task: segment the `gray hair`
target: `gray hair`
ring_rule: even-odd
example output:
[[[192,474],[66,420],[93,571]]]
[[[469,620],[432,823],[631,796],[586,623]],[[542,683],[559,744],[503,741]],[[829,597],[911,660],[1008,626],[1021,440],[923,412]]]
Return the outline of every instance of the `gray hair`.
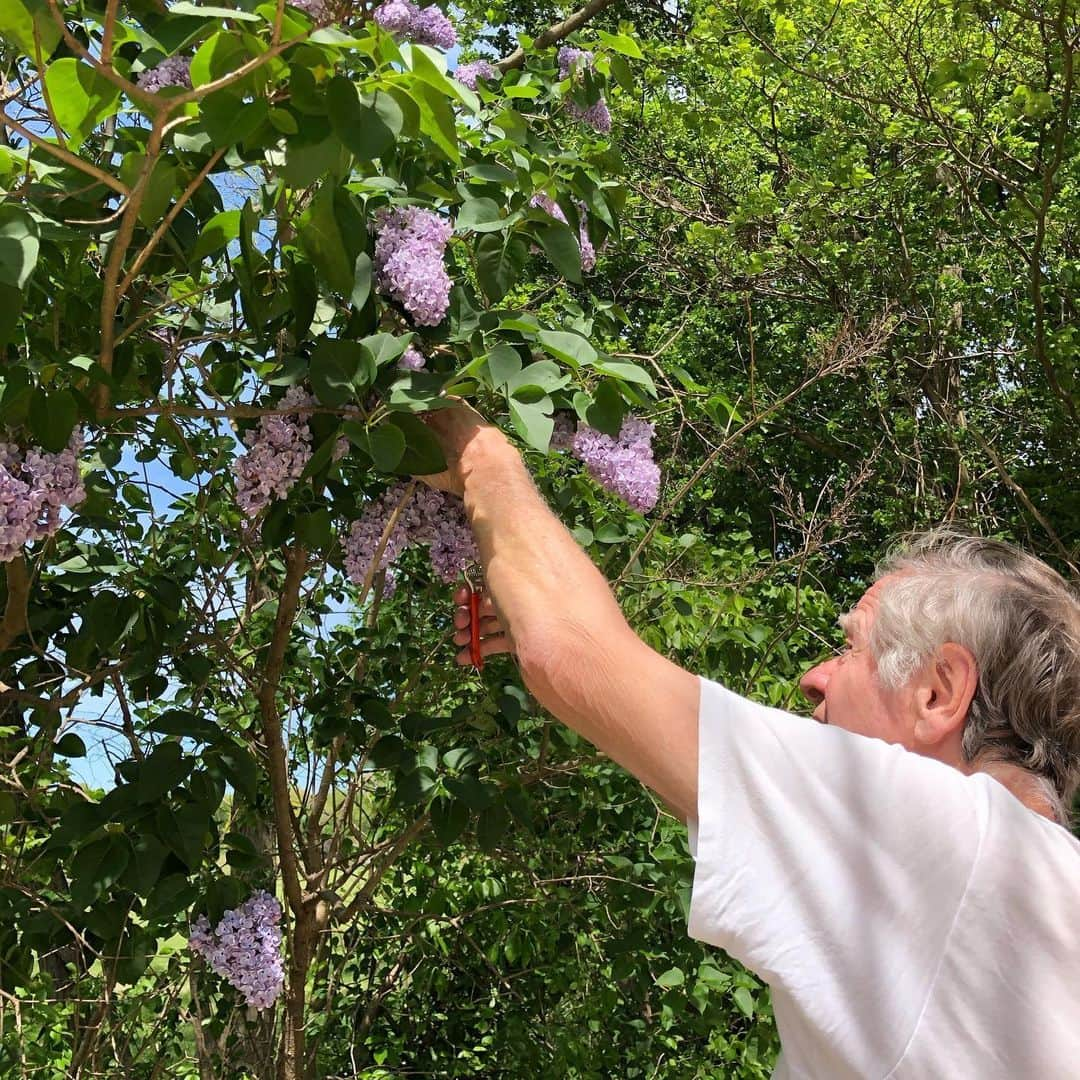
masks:
[[[883,588],[869,643],[882,685],[895,690],[902,686],[948,641],[970,648],[977,664],[978,682],[961,738],[964,760],[979,767],[996,763],[1018,766],[1037,779],[1060,824],[1070,825],[1072,803],[1080,781],[1080,597],[1059,574],[1040,560],[1008,544],[950,530],[937,530],[905,538],[877,567],[877,577],[899,574]]]

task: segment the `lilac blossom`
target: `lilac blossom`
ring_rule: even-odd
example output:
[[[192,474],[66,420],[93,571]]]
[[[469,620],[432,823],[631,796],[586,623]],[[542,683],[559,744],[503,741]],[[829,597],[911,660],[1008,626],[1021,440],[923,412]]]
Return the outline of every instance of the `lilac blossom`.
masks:
[[[567,46],[560,49],[557,55],[560,80],[575,79],[594,69],[594,54],[590,51]],[[611,129],[611,114],[602,95],[595,103],[584,107],[572,100],[567,101],[568,112],[573,118],[586,124],[602,134],[608,134]]]
[[[583,108],[572,100],[568,102],[568,111],[573,118],[586,124],[601,134],[607,134],[611,132],[612,120],[605,98],[601,97],[595,103]]]
[[[485,59],[479,59],[471,62],[459,65],[454,72],[454,77],[462,84],[475,92],[477,86],[477,80],[496,81],[499,77],[499,71],[495,66]]]
[[[57,454],[30,448],[24,455],[15,444],[0,442],[0,562],[8,562],[17,557],[26,545],[53,535],[59,529],[61,508],[70,508],[82,502],[86,496],[79,471],[78,456],[83,447],[81,431],[74,431],[68,446]]]
[[[530,207],[542,209],[551,217],[565,224],[568,224],[565,214],[555,199],[544,193],[536,193],[530,198],[529,203]]]
[[[653,435],[653,425],[638,418],[629,416],[624,419],[617,439],[603,433],[584,424],[580,424],[572,443],[572,451],[586,466],[590,474],[606,489],[617,495],[636,511],[647,512],[655,506],[659,493],[660,471],[653,458],[651,443]]]
[[[244,996],[246,1004],[261,1009],[271,1006],[280,994],[283,986],[284,972],[280,954],[281,938],[281,908],[277,900],[264,890],[254,893],[241,907],[226,912],[217,926],[212,929],[206,916],[200,916],[192,928],[189,937],[189,947],[203,957],[215,973],[224,978]]]
[[[402,370],[408,370],[415,371],[426,370],[427,358],[413,346],[409,346],[397,362],[397,367]]]
[[[157,65],[142,72],[137,78],[137,84],[141,90],[152,92],[158,92],[167,87],[174,86],[190,89],[192,85],[190,77],[190,58],[178,55],[174,55],[166,58]]]
[[[284,498],[303,472],[312,455],[311,434],[306,418],[302,413],[279,413],[261,417],[256,428],[248,431],[242,439],[249,450],[233,463],[232,469],[237,479],[237,504],[249,518],[255,517],[275,498]],[[301,387],[295,386],[288,390],[279,403],[279,409],[303,408],[314,404],[314,398]]]
[[[401,507],[398,517],[389,533],[377,568],[386,571],[384,594],[391,595],[397,584],[392,564],[410,546],[427,544],[433,569],[443,581],[450,583],[471,563],[479,558],[461,498],[421,486],[415,487],[409,496],[406,483],[397,483],[369,503],[360,519],[354,522],[344,543],[344,565],[346,574],[353,583],[362,585],[370,572],[381,538],[394,512]]]
[[[580,49],[569,46],[563,46],[558,51],[557,58],[559,69],[559,76],[562,81],[581,71],[592,70],[594,61],[593,51]]]
[[[453,222],[433,211],[411,206],[384,208],[377,212],[375,221],[377,233],[373,263],[378,288],[402,305],[418,325],[434,326],[442,321],[449,306],[449,296],[452,284],[443,262],[444,250],[453,232]]]
[[[578,202],[579,222],[578,235],[582,270],[587,273],[594,269],[596,264],[596,251],[589,237],[587,227],[587,212],[583,203]],[[551,197],[543,193],[536,193],[529,199],[529,206],[542,209],[553,218],[563,223],[568,224],[565,214],[557,202]]]
[[[446,50],[452,49],[457,42],[456,31],[448,18],[435,3],[422,8],[411,0],[387,0],[375,10],[373,18],[382,29],[399,37],[421,45],[427,45]]]
[[[343,544],[345,573],[354,584],[362,585],[369,574],[387,524],[404,497],[407,486],[401,483],[392,486],[380,496],[369,502],[360,518],[353,523]],[[390,532],[381,553],[377,569],[385,571],[384,595],[392,595],[396,586],[396,576],[392,565],[409,544],[409,537],[402,511]]]
[[[289,0],[292,6],[305,13],[318,25],[324,25],[330,21],[330,12],[324,0]]]

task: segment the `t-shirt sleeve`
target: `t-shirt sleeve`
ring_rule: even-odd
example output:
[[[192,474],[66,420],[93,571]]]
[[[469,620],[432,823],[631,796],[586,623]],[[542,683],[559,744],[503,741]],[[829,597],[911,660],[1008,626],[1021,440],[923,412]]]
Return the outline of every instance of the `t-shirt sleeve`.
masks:
[[[722,948],[770,983],[789,1015],[797,1019],[785,1037],[785,1046],[813,1028],[819,1039],[824,1032],[842,1060],[876,1069],[902,1054],[928,996],[977,857],[983,825],[977,786],[956,769],[892,745],[753,703],[719,685],[700,680],[698,818],[688,823],[696,863],[688,930],[693,937]]]

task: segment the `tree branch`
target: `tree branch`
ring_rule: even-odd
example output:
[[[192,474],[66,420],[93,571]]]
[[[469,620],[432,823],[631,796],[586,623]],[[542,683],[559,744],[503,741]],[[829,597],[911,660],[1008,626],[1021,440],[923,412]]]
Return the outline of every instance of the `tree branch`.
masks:
[[[294,914],[299,915],[305,906],[294,845],[288,771],[281,719],[276,698],[289,637],[297,612],[300,588],[307,566],[307,551],[297,544],[287,552],[286,573],[278,604],[278,610],[262,682],[257,695],[259,704],[263,737],[268,755],[280,865],[286,898]]]
[[[617,0],[591,0],[586,5],[560,22],[553,25],[538,35],[534,41],[533,48],[542,49],[563,39],[584,25],[599,12],[612,5]],[[494,65],[502,72],[523,66],[525,59],[525,51],[520,47]]]
[[[0,626],[0,653],[4,652],[27,628],[27,605],[30,587],[30,578],[25,557],[20,555],[6,564],[7,600],[2,622]]]

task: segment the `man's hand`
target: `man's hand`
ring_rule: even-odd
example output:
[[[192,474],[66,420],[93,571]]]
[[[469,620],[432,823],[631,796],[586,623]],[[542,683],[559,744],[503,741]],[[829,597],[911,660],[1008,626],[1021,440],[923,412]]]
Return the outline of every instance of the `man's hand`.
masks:
[[[480,639],[481,653],[485,658],[500,653],[515,651],[511,638],[505,630],[489,595],[485,591],[480,600]],[[472,662],[470,651],[470,617],[469,604],[470,590],[464,586],[455,591],[454,600],[457,606],[454,615],[455,634],[453,638],[455,645],[462,646],[455,659],[459,665],[470,666]]]
[[[449,466],[445,473],[422,478],[431,486],[461,494],[484,568],[486,587],[481,609],[481,650],[484,656],[513,650],[527,688],[543,707],[636,775],[686,818],[696,813],[698,680],[646,646],[627,624],[603,576],[538,494],[520,455],[500,431],[463,404],[430,413],[427,417],[443,448]],[[455,612],[455,643],[460,649],[457,662],[469,665],[468,609]],[[460,605],[468,602],[463,591],[455,597]]]
[[[434,489],[447,491],[460,496],[464,495],[468,451],[482,443],[502,442],[509,448],[509,443],[498,429],[489,423],[475,410],[463,401],[458,400],[452,408],[440,409],[424,414],[424,418],[437,436],[443,450],[448,466],[447,471],[419,477],[423,482]]]

